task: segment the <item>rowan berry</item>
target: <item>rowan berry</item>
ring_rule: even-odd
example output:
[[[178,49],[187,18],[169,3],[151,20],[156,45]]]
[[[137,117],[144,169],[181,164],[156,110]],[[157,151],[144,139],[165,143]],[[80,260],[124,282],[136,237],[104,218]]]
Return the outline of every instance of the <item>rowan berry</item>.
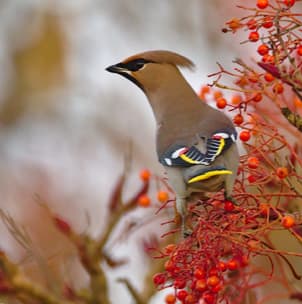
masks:
[[[288,175],[288,169],[285,167],[279,167],[278,169],[277,167],[276,173],[279,178],[282,179],[286,178]]]
[[[275,78],[274,77],[271,73],[266,72],[264,75],[264,79],[268,82],[272,82]]]
[[[150,179],[151,174],[149,170],[148,169],[144,169],[140,171],[140,179],[145,182],[149,181]]]
[[[269,50],[269,48],[266,44],[262,44],[258,46],[257,51],[261,56],[268,54]]]
[[[207,283],[205,279],[200,279],[196,281],[195,285],[195,289],[201,292],[205,291],[207,288]]]
[[[160,190],[157,193],[157,197],[158,201],[162,203],[166,203],[167,202],[169,198],[169,194],[166,192],[168,191]]]
[[[233,122],[237,125],[238,125],[242,124],[244,120],[242,115],[239,113],[240,114],[236,114],[233,119]]]
[[[182,289],[186,287],[186,281],[184,279],[178,278],[174,280],[173,285],[176,289]]]
[[[226,107],[227,103],[226,99],[222,97],[220,99],[219,97],[216,101],[216,104],[217,108],[222,109]]]
[[[262,26],[267,29],[272,27],[273,25],[273,18],[269,16],[265,16],[263,20]]]
[[[287,215],[283,217],[281,222],[283,227],[286,228],[290,228],[294,226],[295,224],[295,220],[292,216],[288,215]]]
[[[225,211],[230,212],[232,212],[235,208],[234,204],[233,203],[233,202],[227,200],[226,202],[225,200],[224,207]]]
[[[137,202],[139,206],[144,207],[149,207],[151,203],[150,197],[148,195],[144,194],[140,196],[139,197]]]
[[[259,165],[259,159],[256,157],[249,157],[247,161],[248,165],[248,167],[252,169],[256,169]]]
[[[153,283],[158,286],[159,285],[163,285],[161,284],[165,283],[166,279],[164,274],[162,273],[156,273],[155,275],[154,273],[152,280],[153,278]]]
[[[297,50],[297,54],[300,56],[302,56],[302,45],[299,45],[296,50]]]
[[[293,6],[295,4],[295,0],[283,0],[284,4],[289,7]]]
[[[232,271],[237,270],[239,266],[239,264],[237,260],[236,259],[232,259],[228,261],[227,264],[227,268]]]
[[[201,279],[205,277],[205,275],[206,275],[204,270],[200,268],[197,268],[195,269],[193,274],[196,279]]]
[[[273,87],[273,92],[276,94],[282,94],[284,90],[283,84],[280,82],[276,83]]]
[[[250,19],[247,23],[247,27],[251,30],[255,30],[257,27],[257,23],[255,19]]]
[[[184,301],[187,296],[188,296],[188,292],[185,290],[179,290],[176,295],[177,299],[181,300],[179,301]]]
[[[233,95],[232,94],[231,100],[230,100],[233,105],[238,105],[241,101],[242,103],[242,99],[241,95],[237,94]]]
[[[253,31],[249,34],[248,38],[251,42],[255,42],[259,40],[259,36],[260,37],[258,32],[257,31]]]
[[[241,141],[245,142],[249,140],[251,136],[250,132],[246,130],[244,130],[240,132],[239,137]]]
[[[206,280],[208,286],[215,286],[220,283],[220,280],[218,276],[214,275],[209,277],[208,276],[207,282]]]
[[[176,298],[174,294],[167,294],[165,297],[165,303],[168,304],[172,304],[176,303]]]
[[[269,2],[268,0],[257,0],[257,7],[260,9],[264,9],[268,6]]]
[[[252,99],[254,102],[260,102],[262,99],[262,94],[259,92],[255,94]]]

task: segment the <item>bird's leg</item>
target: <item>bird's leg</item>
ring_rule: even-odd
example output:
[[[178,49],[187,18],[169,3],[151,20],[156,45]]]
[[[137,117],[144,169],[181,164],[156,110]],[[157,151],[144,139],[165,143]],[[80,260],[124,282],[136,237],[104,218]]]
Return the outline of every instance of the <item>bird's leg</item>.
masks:
[[[185,197],[177,197],[176,200],[176,210],[179,215],[180,215],[181,219],[181,233],[184,238],[185,238],[191,234],[191,230],[187,228],[186,222],[187,218],[187,198]]]

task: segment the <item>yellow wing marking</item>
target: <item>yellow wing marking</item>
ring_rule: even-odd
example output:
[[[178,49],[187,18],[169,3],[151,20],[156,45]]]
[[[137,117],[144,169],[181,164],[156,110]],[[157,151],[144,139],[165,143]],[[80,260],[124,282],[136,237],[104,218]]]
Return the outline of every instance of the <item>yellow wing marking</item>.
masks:
[[[208,179],[211,177],[218,175],[228,174],[232,174],[232,171],[228,170],[212,170],[214,171],[209,171],[205,173],[192,178],[188,181],[189,184],[192,183]]]
[[[200,162],[198,161],[193,160],[185,155],[186,154],[181,154],[179,157],[186,162],[192,164],[200,164]]]

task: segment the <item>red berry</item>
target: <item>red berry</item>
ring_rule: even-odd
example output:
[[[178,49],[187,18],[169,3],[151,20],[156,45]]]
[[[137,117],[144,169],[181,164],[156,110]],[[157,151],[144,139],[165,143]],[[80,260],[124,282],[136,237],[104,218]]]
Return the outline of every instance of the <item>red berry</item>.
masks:
[[[237,270],[239,266],[239,264],[237,260],[236,259],[232,259],[228,261],[227,264],[227,268],[232,271]]]
[[[281,167],[277,168],[277,169],[276,173],[279,178],[282,179],[286,178],[288,175],[288,169],[285,167]]]
[[[164,265],[165,270],[168,272],[173,272],[175,269],[175,263],[170,260],[167,260]]]
[[[149,207],[151,203],[151,201],[148,195],[144,194],[140,196],[139,197],[137,202],[139,206],[144,207]]]
[[[177,299],[181,300],[179,301],[184,301],[188,294],[189,293],[185,290],[179,290],[176,295]]]
[[[259,165],[259,159],[256,157],[249,157],[247,163],[248,163],[248,167],[252,169],[256,169]]]
[[[283,217],[282,220],[282,225],[283,227],[288,229],[289,228],[293,227],[295,224],[295,220],[292,216],[288,215],[287,215]]]
[[[263,20],[262,26],[265,28],[267,28],[267,29],[272,27],[273,25],[273,18],[269,16],[265,16]]]
[[[262,94],[259,92],[257,93],[253,96],[253,101],[256,102],[260,102],[262,99]]]
[[[271,82],[275,79],[273,75],[267,72],[264,74],[264,78],[267,82]]]
[[[208,304],[214,304],[216,302],[216,298],[214,294],[210,293],[207,293],[203,294],[202,298],[205,303]]]
[[[268,5],[268,3],[269,5],[268,0],[257,0],[257,7],[260,9],[265,9]]]
[[[198,269],[195,269],[194,274],[193,274],[196,279],[201,279],[205,277],[205,275],[206,275],[204,270],[200,268],[196,268]]]
[[[151,174],[149,170],[148,169],[144,169],[140,171],[140,179],[145,182],[149,181]]]
[[[224,205],[224,209],[228,212],[232,212],[235,208],[234,204],[232,203],[234,202],[229,201],[225,201]]]
[[[169,194],[166,192],[168,191],[160,190],[157,193],[157,197],[158,201],[162,203],[166,203],[167,202],[169,198]]]
[[[165,299],[165,303],[168,304],[172,304],[176,303],[176,296],[175,298],[174,294],[170,294],[166,295]]]
[[[255,30],[257,27],[257,23],[255,19],[250,19],[247,23],[248,28],[251,30]]]
[[[176,246],[175,244],[167,244],[169,245],[165,246],[165,252],[166,254],[170,254],[175,250]]]
[[[233,119],[233,122],[237,125],[238,125],[242,124],[244,120],[242,115],[239,113],[240,114],[236,114]]]
[[[165,283],[166,279],[164,274],[162,273],[157,273],[153,275],[153,283],[156,285],[163,285],[161,284]]]
[[[257,52],[262,56],[268,54],[269,50],[269,48],[266,44],[262,44],[257,48]]]
[[[253,175],[249,175],[247,179],[248,179],[249,183],[253,183],[256,182],[257,178]]]
[[[259,33],[257,31],[253,31],[249,34],[248,38],[251,42],[255,42],[259,40]]]
[[[219,284],[220,280],[218,276],[214,275],[209,277],[208,277],[207,281],[207,285],[210,286],[217,286],[215,285]]]
[[[226,107],[227,103],[226,99],[222,97],[220,98],[218,98],[216,102],[216,104],[217,108],[222,109]]]
[[[274,64],[275,60],[274,56],[267,54],[265,54],[262,58],[262,62],[267,63],[269,63]]]
[[[187,304],[195,304],[196,303],[196,299],[195,298],[192,294],[188,294],[186,297],[184,302]]]
[[[284,4],[289,7],[293,6],[295,4],[295,0],[283,0]]]
[[[218,269],[223,272],[226,271],[227,267],[225,262],[221,261],[219,261],[218,265]]]
[[[199,279],[201,280],[197,280],[195,284],[195,289],[201,292],[205,291],[207,288],[207,283],[205,279]]]
[[[282,94],[284,90],[283,84],[280,82],[276,83],[273,87],[273,92],[276,94]]]
[[[246,130],[244,130],[240,132],[239,137],[241,141],[245,142],[249,140],[251,136],[250,132]]]
[[[178,278],[174,280],[173,285],[176,289],[182,289],[186,287],[186,281],[183,279]]]
[[[302,56],[302,45],[299,45],[296,50],[297,50],[297,54],[300,56]]]

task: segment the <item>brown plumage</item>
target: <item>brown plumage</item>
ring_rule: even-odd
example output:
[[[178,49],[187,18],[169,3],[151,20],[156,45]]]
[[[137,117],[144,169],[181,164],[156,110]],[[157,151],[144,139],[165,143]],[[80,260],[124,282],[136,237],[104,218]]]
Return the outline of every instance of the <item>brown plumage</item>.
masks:
[[[185,57],[169,51],[148,51],[127,58],[118,64],[108,67],[108,71],[122,75],[140,87],[146,95],[153,110],[157,125],[157,152],[159,160],[164,166],[168,174],[170,183],[176,193],[176,206],[183,219],[183,230],[185,225],[186,209],[186,202],[191,193],[198,192],[216,192],[224,187],[226,196],[230,199],[239,161],[239,156],[235,142],[236,136],[236,131],[230,119],[223,113],[202,102],[180,72],[178,66],[191,68],[195,65]]]

